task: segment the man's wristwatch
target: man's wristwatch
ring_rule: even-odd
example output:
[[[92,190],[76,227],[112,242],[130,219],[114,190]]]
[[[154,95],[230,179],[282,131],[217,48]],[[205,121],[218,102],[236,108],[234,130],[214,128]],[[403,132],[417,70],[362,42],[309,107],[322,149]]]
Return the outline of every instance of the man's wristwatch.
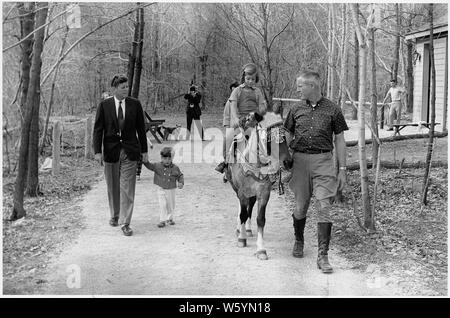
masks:
[[[343,166],[339,167],[339,170],[345,170],[343,171],[347,170],[347,167],[346,166]]]

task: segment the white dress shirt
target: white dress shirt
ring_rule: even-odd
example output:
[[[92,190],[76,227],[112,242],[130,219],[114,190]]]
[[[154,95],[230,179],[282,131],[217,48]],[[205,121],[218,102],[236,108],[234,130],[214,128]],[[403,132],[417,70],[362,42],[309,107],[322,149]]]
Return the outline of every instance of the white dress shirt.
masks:
[[[119,104],[119,100],[114,96],[116,111],[116,115],[118,119]],[[125,121],[125,99],[122,99],[124,100],[120,100],[122,101],[122,105],[120,106],[122,106],[123,118]]]

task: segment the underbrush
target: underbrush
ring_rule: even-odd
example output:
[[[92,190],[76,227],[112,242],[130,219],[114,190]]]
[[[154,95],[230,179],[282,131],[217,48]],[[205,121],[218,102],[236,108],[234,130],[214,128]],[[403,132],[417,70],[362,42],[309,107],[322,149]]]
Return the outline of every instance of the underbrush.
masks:
[[[352,263],[352,268],[360,270],[368,274],[379,284],[390,285],[396,289],[399,295],[418,296],[447,296],[447,276],[448,256],[447,243],[448,231],[447,204],[448,200],[447,181],[447,168],[431,168],[431,182],[428,194],[428,206],[421,205],[421,185],[423,181],[423,169],[403,169],[401,175],[394,169],[382,169],[379,176],[378,195],[375,203],[371,200],[371,205],[375,204],[375,232],[370,234],[363,226],[364,220],[361,208],[360,195],[361,191],[359,171],[350,171],[347,175],[347,185],[344,191],[344,202],[337,205],[333,212],[333,229],[331,247],[336,247],[339,253]],[[312,232],[315,224],[314,202],[312,202],[309,214],[312,220],[307,225]],[[288,189],[287,198],[290,208],[294,209],[293,193]],[[374,182],[370,182],[369,189],[372,194]],[[373,181],[374,177],[370,170],[369,179]]]
[[[27,216],[14,222],[9,221],[13,205],[13,195],[15,179],[15,175],[8,175],[3,177],[3,278],[4,294],[21,294],[32,293],[41,284],[46,283],[40,277],[40,272],[44,271],[51,257],[61,252],[64,246],[76,238],[83,227],[84,221],[79,204],[81,200],[82,195],[91,189],[91,185],[98,181],[102,173],[102,169],[94,161],[85,159],[75,154],[61,157],[63,166],[58,176],[52,176],[50,172],[40,173],[39,180],[41,196],[32,198],[27,196],[24,201],[24,206]]]

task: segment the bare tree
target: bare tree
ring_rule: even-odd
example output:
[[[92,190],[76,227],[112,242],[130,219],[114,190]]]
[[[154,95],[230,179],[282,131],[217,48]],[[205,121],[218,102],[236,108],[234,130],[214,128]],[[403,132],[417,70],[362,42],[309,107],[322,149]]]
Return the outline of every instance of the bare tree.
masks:
[[[377,168],[379,145],[377,141],[378,137],[378,122],[377,91],[376,74],[375,45],[375,29],[374,25],[373,20],[369,22],[370,27],[368,28],[369,44],[369,57],[371,69],[370,83],[371,99],[371,116],[372,138],[372,158],[373,168]],[[374,13],[372,8],[371,16]]]
[[[143,50],[144,28],[145,23],[144,20],[144,10],[141,6],[137,12],[137,24],[135,27],[138,31],[137,41],[138,45],[137,45],[135,61],[134,68],[134,77],[129,79],[130,82],[132,82],[132,89],[131,96],[135,98],[139,98],[140,83],[141,79],[142,67],[142,54]],[[139,7],[139,2],[138,5]]]
[[[284,20],[279,27],[280,20],[276,21],[275,9],[275,5],[267,3],[260,3],[258,4],[245,4],[233,5],[231,8],[227,5],[221,6],[222,11],[230,26],[232,31],[235,35],[235,39],[247,52],[251,61],[259,67],[263,76],[264,93],[267,93],[266,98],[268,102],[268,109],[272,110],[272,99],[274,95],[274,84],[272,60],[273,60],[272,51],[276,42],[292,21],[294,14],[293,6],[288,14],[283,15]],[[259,48],[263,46],[263,56],[259,56]]]
[[[400,34],[401,22],[400,9],[400,5],[399,3],[395,3],[396,28],[395,36],[394,49],[394,59],[392,67],[392,71],[391,78],[397,80],[398,76],[398,72],[400,56]]]
[[[354,62],[353,81],[354,89],[353,96],[355,100],[359,100],[359,89],[358,84],[360,81],[360,60],[359,62],[360,56],[360,45],[358,36],[356,30],[354,33]],[[352,106],[352,119],[354,120],[358,119],[358,109]],[[356,8],[359,12],[359,6],[360,5],[356,4]]]
[[[336,29],[336,22],[335,24],[336,19],[335,15],[334,4],[330,3],[329,6],[329,17],[328,21],[329,25],[328,40],[328,59],[327,74],[328,72],[327,81],[327,96],[333,101],[335,97],[335,71],[336,67],[335,63],[336,45],[335,37]]]
[[[407,111],[408,113],[412,113],[413,109],[414,97],[414,81],[413,70],[414,72],[413,65],[413,51],[414,45],[413,41],[409,40],[407,42],[407,54],[406,79],[407,101]]]
[[[427,206],[427,195],[429,184],[431,163],[433,147],[434,139],[435,110],[436,94],[436,74],[434,56],[434,41],[433,10],[434,8],[432,2],[429,6],[429,18],[430,28],[429,45],[430,67],[431,72],[430,91],[430,121],[429,138],[427,150],[426,162],[424,178],[422,193],[422,204]]]
[[[35,34],[34,38],[32,62],[30,72],[30,79],[26,103],[26,115],[22,126],[19,162],[19,167],[15,185],[13,209],[10,219],[15,220],[23,217],[27,214],[24,209],[23,204],[25,185],[28,167],[28,157],[30,134],[30,129],[33,115],[40,102],[40,91],[41,59],[43,48],[44,33],[45,29],[40,27],[45,24],[48,10],[48,4],[44,2],[39,2],[37,6],[39,10],[36,15],[36,20],[34,29],[40,28]]]
[[[133,83],[136,60],[136,58],[138,49],[139,37],[139,10],[136,10],[136,19],[134,25],[134,32],[132,44],[129,52],[128,61],[127,75],[128,79],[128,96],[132,96]],[[140,7],[139,3],[137,3],[137,7],[139,8]]]
[[[368,186],[368,177],[367,162],[365,144],[365,98],[366,76],[366,53],[367,49],[366,40],[361,28],[359,20],[359,9],[357,4],[352,4],[351,9],[353,21],[358,39],[359,45],[360,60],[359,97],[358,117],[359,123],[359,131],[358,146],[359,152],[360,174],[361,187],[362,205],[362,209],[364,216],[364,226],[370,230],[375,230],[375,224],[370,205],[370,198]]]
[[[24,112],[24,108],[26,104],[28,88],[29,84],[30,76],[31,60],[31,56],[33,45],[33,36],[29,36],[33,30],[35,17],[34,8],[34,2],[18,2],[18,11],[21,18],[20,24],[21,26],[21,39],[25,39],[24,40],[21,47],[22,48],[21,65],[21,84],[20,82],[21,89],[20,108],[22,109],[22,113]]]
[[[54,102],[54,94],[56,86],[56,81],[60,67],[60,64],[56,69],[54,73],[52,82],[51,87],[49,102],[47,109],[47,111],[45,121],[44,128],[41,139],[40,149],[39,153],[41,153],[42,154],[46,140],[47,137],[48,125]],[[58,56],[58,58],[61,57],[64,51],[65,47],[67,43],[67,37],[69,33],[69,29],[67,26],[66,29],[62,42]]]
[[[347,8],[347,4],[343,3],[341,9],[342,13],[341,42],[341,59],[340,72],[339,95],[339,106],[343,109],[346,100],[346,96],[345,87],[347,80],[347,70],[348,48],[349,46],[347,42],[348,38]]]

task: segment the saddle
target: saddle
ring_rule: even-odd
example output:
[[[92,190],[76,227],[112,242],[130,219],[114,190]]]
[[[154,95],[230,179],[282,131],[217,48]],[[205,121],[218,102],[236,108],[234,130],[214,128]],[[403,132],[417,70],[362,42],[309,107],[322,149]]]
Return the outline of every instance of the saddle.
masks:
[[[280,115],[271,113],[267,113],[263,121],[257,124],[255,128],[251,128],[244,134],[241,133],[235,136],[230,149],[230,157],[235,158],[236,162],[241,164],[244,172],[245,176],[250,176],[257,180],[262,181],[269,179],[272,183],[276,182],[279,176],[280,166],[279,160],[272,155],[272,143],[280,144],[285,140],[284,136],[283,121]],[[245,146],[242,152],[237,150],[237,144],[244,142]],[[246,135],[250,135],[247,140]]]

